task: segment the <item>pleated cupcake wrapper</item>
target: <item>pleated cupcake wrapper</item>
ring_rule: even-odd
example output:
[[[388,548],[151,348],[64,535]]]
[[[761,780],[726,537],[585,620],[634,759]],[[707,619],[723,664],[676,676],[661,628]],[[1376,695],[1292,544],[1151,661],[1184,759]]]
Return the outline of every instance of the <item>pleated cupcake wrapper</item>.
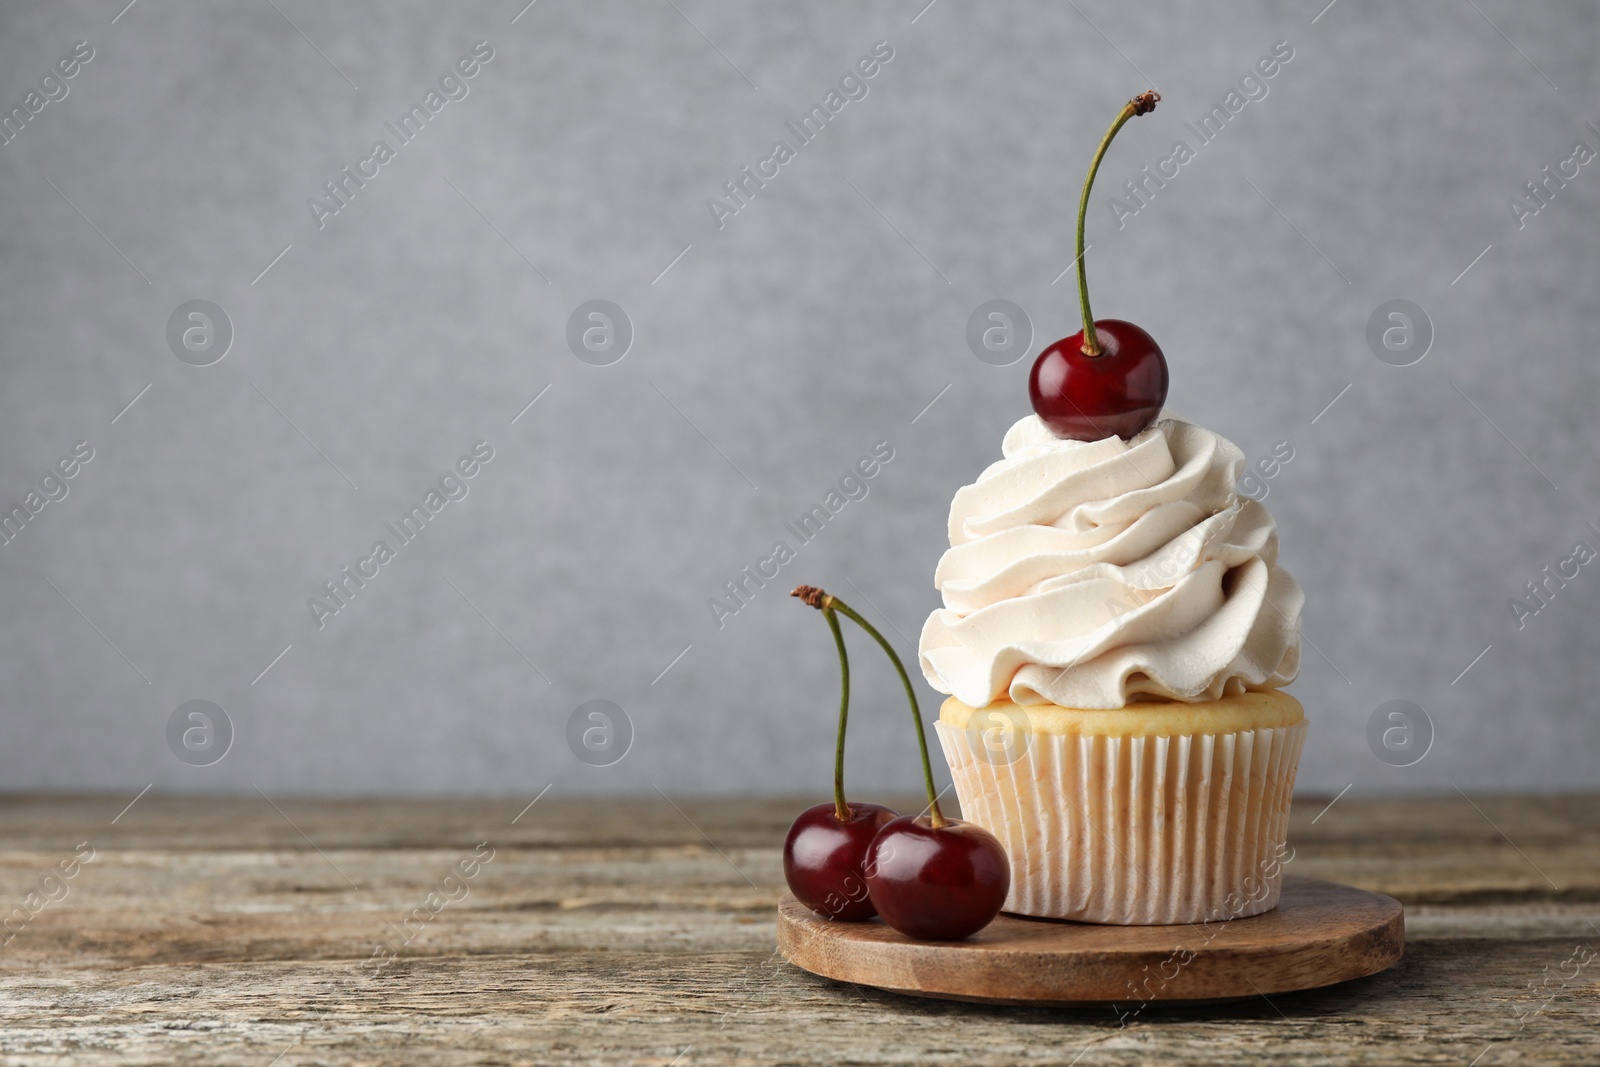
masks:
[[[1009,738],[1010,753],[986,742],[980,731],[938,722],[935,726],[952,773],[964,818],[993,832],[1008,852],[1013,879],[1005,910],[1017,914],[1118,925],[1164,925],[1236,918],[1268,911],[1277,905],[1293,782],[1308,725],[1297,725],[1227,733],[1152,737],[1042,734]]]

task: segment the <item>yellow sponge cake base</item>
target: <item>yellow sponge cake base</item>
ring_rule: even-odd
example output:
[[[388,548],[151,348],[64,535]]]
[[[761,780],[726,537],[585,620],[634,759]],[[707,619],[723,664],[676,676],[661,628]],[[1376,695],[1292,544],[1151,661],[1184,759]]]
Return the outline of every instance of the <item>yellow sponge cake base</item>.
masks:
[[[1073,709],[1049,704],[1025,706],[1001,699],[977,710],[951,697],[942,704],[939,721],[964,730],[974,715],[981,715],[979,725],[1022,728],[1024,721],[1032,734],[1111,736],[1115,737],[1167,737],[1204,734],[1222,734],[1295,725],[1305,720],[1303,708],[1295,698],[1279,690],[1261,690],[1195,703],[1168,701],[1139,702],[1119,709]]]

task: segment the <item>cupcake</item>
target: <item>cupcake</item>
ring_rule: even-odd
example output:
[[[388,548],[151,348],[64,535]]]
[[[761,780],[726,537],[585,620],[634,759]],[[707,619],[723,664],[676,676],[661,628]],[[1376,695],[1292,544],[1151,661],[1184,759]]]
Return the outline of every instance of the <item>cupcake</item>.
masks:
[[[1004,437],[1001,459],[956,493],[949,516],[949,547],[934,576],[945,606],[930,615],[920,635],[919,661],[928,683],[947,695],[936,727],[964,816],[992,832],[1006,848],[1012,871],[1006,911],[1024,915],[1112,924],[1172,924],[1249,916],[1277,905],[1289,805],[1307,724],[1300,703],[1280,690],[1298,672],[1301,589],[1277,563],[1278,535],[1267,509],[1234,489],[1244,458],[1235,444],[1162,411],[1150,426],[1128,437],[1069,440],[1037,414],[1019,420]]]

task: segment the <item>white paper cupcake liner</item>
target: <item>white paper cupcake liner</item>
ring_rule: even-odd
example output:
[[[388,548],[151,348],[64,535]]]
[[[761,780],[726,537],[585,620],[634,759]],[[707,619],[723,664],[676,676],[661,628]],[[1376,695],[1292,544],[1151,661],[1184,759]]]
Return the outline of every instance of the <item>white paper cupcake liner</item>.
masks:
[[[1012,880],[1005,910],[1016,914],[1117,925],[1164,925],[1236,918],[1266,912],[1278,904],[1291,791],[1308,724],[1225,733],[1152,737],[1034,734],[1014,757],[985,744],[980,732],[939,722],[935,726],[952,773],[964,818],[994,832],[1010,858]]]

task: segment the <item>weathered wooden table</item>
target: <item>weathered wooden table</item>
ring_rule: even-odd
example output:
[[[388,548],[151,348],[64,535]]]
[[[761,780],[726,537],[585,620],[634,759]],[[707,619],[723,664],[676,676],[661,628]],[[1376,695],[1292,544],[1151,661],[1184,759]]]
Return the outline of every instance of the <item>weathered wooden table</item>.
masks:
[[[149,796],[121,812],[128,797],[19,797],[0,801],[0,906],[12,909],[0,937],[0,1062],[117,1064],[524,1063],[762,1064],[766,1063],[1131,1064],[1198,1062],[1503,1064],[1600,1062],[1600,908],[1600,802],[1595,798],[1453,798],[1301,800],[1294,809],[1292,870],[1392,893],[1407,904],[1409,955],[1396,970],[1331,989],[1217,1005],[1146,1009],[1125,1027],[1107,1010],[1002,1009],[902,997],[831,983],[795,969],[774,954],[774,909],[783,887],[778,846],[798,802],[766,800],[538,800],[325,800]]]

